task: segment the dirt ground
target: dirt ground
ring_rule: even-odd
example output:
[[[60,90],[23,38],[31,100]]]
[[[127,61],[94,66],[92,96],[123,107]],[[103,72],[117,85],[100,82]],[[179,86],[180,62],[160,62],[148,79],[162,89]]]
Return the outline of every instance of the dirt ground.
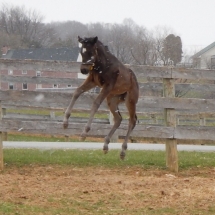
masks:
[[[79,214],[215,214],[215,169],[211,168],[203,169],[184,170],[176,175],[164,170],[146,170],[135,167],[123,169],[113,169],[94,167],[83,168],[55,166],[50,166],[7,167],[0,175],[0,203],[5,202],[22,205],[38,205],[45,208],[52,207],[57,208],[61,208],[63,204],[74,208],[78,206]],[[156,213],[149,213],[154,210]],[[47,214],[45,212],[37,214]],[[99,213],[100,208],[103,212]],[[105,213],[105,210],[110,212]]]

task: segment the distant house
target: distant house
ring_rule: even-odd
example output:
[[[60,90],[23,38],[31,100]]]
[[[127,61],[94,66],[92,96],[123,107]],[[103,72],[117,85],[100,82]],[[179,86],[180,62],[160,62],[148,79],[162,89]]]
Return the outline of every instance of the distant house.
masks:
[[[79,47],[73,48],[68,48],[64,47],[60,48],[48,48],[26,49],[16,49],[14,50],[7,47],[2,47],[2,59],[12,59],[23,60],[27,59],[34,60],[45,60],[64,61],[66,62],[71,61],[75,62],[80,61]],[[51,77],[78,78],[78,73],[72,73],[61,71],[44,71],[36,70],[22,71],[18,70],[7,70],[9,71],[4,70],[0,71],[0,73],[5,75],[24,76],[32,77],[36,76]],[[11,83],[1,82],[1,89],[4,90],[12,89],[21,90],[32,90],[32,91],[43,88],[66,88],[77,87],[75,86],[62,84],[58,85],[54,84],[44,84],[22,83]]]
[[[215,69],[215,42],[213,42],[213,43],[203,49],[192,56],[193,62],[193,68],[204,69]]]

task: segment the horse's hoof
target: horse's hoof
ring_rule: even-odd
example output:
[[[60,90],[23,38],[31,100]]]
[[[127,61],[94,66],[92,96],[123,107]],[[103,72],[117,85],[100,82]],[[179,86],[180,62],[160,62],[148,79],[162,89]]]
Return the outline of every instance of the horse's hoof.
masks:
[[[107,154],[108,152],[108,145],[106,144],[104,144],[103,149],[104,154]]]
[[[64,129],[68,128],[68,122],[63,122],[63,127]]]
[[[104,154],[107,154],[108,152],[108,150],[105,150],[103,149]]]
[[[81,141],[85,141],[86,137],[85,135],[81,135],[80,138]]]

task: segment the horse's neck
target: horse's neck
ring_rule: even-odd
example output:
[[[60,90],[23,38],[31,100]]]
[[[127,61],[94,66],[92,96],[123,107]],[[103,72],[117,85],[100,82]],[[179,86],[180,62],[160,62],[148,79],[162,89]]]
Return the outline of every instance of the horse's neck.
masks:
[[[118,59],[111,53],[110,53],[108,49],[104,47],[102,43],[99,40],[97,44],[97,45],[101,47],[99,48],[98,52],[98,56],[97,63],[98,64],[100,68],[106,68],[110,67],[113,63],[114,62],[118,61]]]
[[[108,52],[101,50],[103,51],[100,51],[98,59],[98,62],[97,63],[101,65],[99,66],[105,66],[105,67],[109,65],[112,57],[110,53],[106,53]]]

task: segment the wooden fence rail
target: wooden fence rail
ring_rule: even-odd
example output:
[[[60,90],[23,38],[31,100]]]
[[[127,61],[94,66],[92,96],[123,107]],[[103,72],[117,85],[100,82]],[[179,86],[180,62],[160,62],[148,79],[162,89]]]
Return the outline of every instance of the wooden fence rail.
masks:
[[[207,98],[184,98],[175,97],[175,93],[176,89],[184,89],[184,85],[191,89],[200,92],[204,89],[210,91],[215,89],[214,84],[206,85],[202,80],[210,81],[215,79],[215,70],[199,70],[164,67],[141,66],[127,65],[134,71],[140,82],[140,87],[143,93],[138,102],[137,109],[138,115],[140,122],[135,128],[132,134],[133,137],[162,138],[166,140],[166,163],[169,169],[178,172],[177,140],[183,139],[192,140],[215,140],[214,126],[206,126],[206,120],[215,117],[215,100]],[[46,92],[30,91],[0,90],[1,109],[0,132],[0,168],[3,169],[3,154],[2,145],[3,133],[11,131],[17,131],[27,133],[53,134],[74,135],[80,134],[83,128],[83,122],[76,121],[71,118],[68,129],[62,129],[62,117],[55,117],[54,111],[59,110],[63,112],[68,105],[72,95],[67,92]],[[16,69],[23,70],[59,71],[78,72],[80,63],[43,61],[28,61],[0,60],[0,70]],[[29,83],[76,83],[81,81],[79,80],[58,78],[36,77],[23,77],[2,75],[0,82],[23,82],[23,80]],[[75,111],[80,111],[88,112],[92,105],[93,101],[97,95],[92,93],[83,93],[74,106]],[[18,109],[47,109],[52,111],[49,117],[20,114],[10,114],[5,110],[9,108]],[[95,120],[89,135],[98,136],[105,136],[111,126],[106,120],[103,121]],[[198,126],[184,126],[178,125],[178,121],[185,117],[197,118],[199,121]],[[156,96],[145,96],[143,91],[151,88],[155,89],[160,92],[163,91],[163,96],[160,94]],[[181,85],[174,82],[178,79],[200,80],[198,84],[191,83]],[[164,81],[161,83],[142,83],[141,79],[150,78],[159,78]],[[127,124],[124,120],[117,132],[119,136],[124,136],[127,129]],[[98,111],[108,114],[107,104],[104,101]],[[152,120],[152,124],[144,124],[142,118],[149,116]],[[123,104],[120,108],[125,114],[127,112]],[[158,124],[160,117],[164,123]]]
[[[140,66],[134,65],[126,65],[136,72],[138,79],[144,78],[171,78],[175,79],[208,80],[215,80],[215,75],[214,70],[210,70],[188,69],[184,68],[164,67],[160,67],[141,65]],[[9,69],[15,70],[20,69],[18,70],[52,71],[63,71],[75,73],[79,72],[80,64],[79,62],[73,62],[51,61],[47,61],[25,60],[16,60],[0,59],[0,70],[11,70]]]
[[[1,75],[1,81],[3,82],[16,83],[23,83],[44,84],[54,84],[52,83],[59,84],[66,84],[74,86],[75,85],[79,85],[84,81],[81,79],[70,79],[66,78],[46,77],[39,77],[33,76],[35,77],[19,76],[15,75],[11,76],[7,75]],[[206,94],[208,93],[210,95],[211,91],[212,93],[213,91],[215,96],[215,85],[213,84],[207,84],[187,83],[176,83],[175,86],[175,90],[178,91],[186,92],[193,91]],[[162,82],[158,83],[154,83],[147,82],[143,83],[139,83],[140,89],[140,95],[142,96],[150,94],[162,97],[163,95],[163,84]],[[63,89],[58,88],[56,89],[51,89],[57,91],[62,91],[66,89]],[[42,89],[41,87],[40,91],[47,91],[47,89]],[[71,92],[71,89],[67,88],[68,89],[66,90]]]

